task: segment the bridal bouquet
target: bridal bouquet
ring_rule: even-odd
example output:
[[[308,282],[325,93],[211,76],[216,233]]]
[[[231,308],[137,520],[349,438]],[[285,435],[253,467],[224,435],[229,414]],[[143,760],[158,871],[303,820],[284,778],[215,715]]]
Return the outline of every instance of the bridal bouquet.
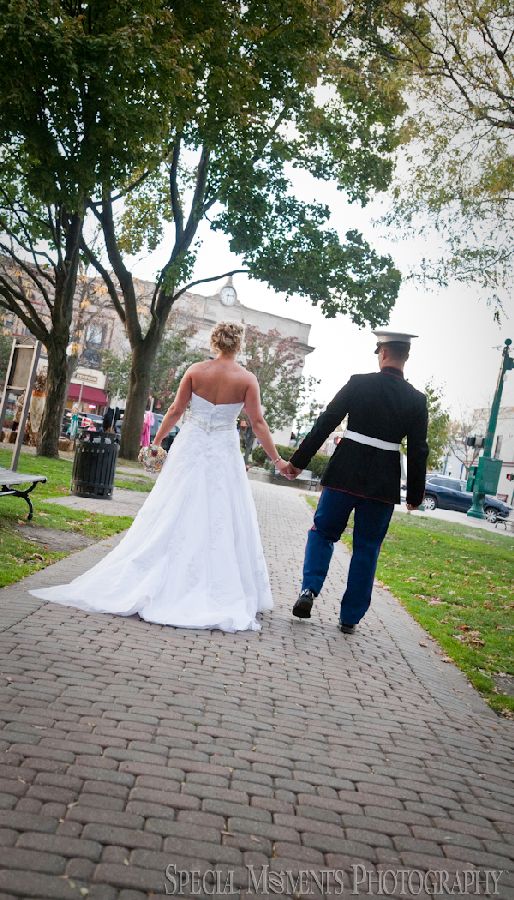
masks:
[[[141,448],[138,457],[138,461],[142,464],[146,471],[152,474],[160,472],[168,453],[161,447],[155,447],[151,444],[150,446]]]

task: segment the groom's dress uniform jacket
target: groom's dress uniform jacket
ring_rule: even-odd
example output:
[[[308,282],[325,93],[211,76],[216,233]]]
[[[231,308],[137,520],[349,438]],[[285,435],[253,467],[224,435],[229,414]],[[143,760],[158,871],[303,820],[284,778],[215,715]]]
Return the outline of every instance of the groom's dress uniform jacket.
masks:
[[[428,454],[427,433],[427,406],[425,396],[406,381],[401,370],[385,366],[380,372],[354,375],[335,396],[291,458],[292,465],[300,469],[306,469],[310,460],[343,419],[348,415],[348,431],[393,444],[399,444],[407,437],[407,503],[417,506],[422,502],[425,488],[426,462]],[[330,459],[322,478],[322,485],[357,495],[394,504],[400,502],[401,464],[399,451],[379,448],[343,437]]]

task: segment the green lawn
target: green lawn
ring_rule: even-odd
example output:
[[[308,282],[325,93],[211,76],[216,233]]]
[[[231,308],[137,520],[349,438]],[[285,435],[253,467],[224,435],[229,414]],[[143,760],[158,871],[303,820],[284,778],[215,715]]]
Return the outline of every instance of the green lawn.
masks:
[[[53,460],[21,453],[18,472],[46,475],[48,480],[45,484],[39,484],[32,494],[35,512],[32,522],[34,526],[80,533],[99,540],[123,530],[131,525],[132,517],[90,513],[44,502],[45,498],[69,495],[72,465],[69,460]],[[10,584],[64,556],[68,552],[48,551],[26,539],[22,532],[25,527],[30,535],[30,523],[26,523],[28,508],[22,499],[11,497],[0,499],[0,587]],[[128,479],[120,479],[120,487],[138,490],[149,490],[154,483],[143,475],[133,482]],[[11,459],[11,451],[0,449],[0,466],[9,467]]]
[[[495,710],[507,715],[514,715],[514,697],[508,695],[514,683],[513,633],[514,629],[514,541],[509,537],[464,525],[447,523],[434,519],[395,513],[380,555],[377,577],[441,646],[445,655],[454,661]],[[344,543],[351,549],[351,532],[343,536]],[[316,499],[308,498],[310,505],[315,507]]]
[[[70,490],[72,467],[72,461],[65,459],[50,459],[21,452],[18,467],[18,472],[46,475],[47,479],[46,484],[40,484],[34,491],[34,497],[42,497],[69,496]],[[141,475],[130,476],[123,473],[115,477],[114,486],[125,489],[140,491],[150,491],[154,484],[153,480],[145,476],[143,468],[141,466]],[[0,466],[10,468],[12,451],[1,448],[0,453]],[[132,466],[136,467],[137,463],[131,462]]]

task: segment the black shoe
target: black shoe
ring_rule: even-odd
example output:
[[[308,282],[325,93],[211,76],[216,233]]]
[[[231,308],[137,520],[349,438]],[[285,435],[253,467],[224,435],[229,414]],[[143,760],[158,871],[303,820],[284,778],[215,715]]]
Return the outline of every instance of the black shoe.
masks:
[[[292,612],[295,617],[307,619],[311,617],[311,611],[314,599],[316,595],[309,589],[305,589],[300,592],[300,594],[294,606]]]
[[[340,631],[347,634],[351,634],[355,633],[355,630],[356,626],[354,625],[347,624],[340,621],[338,626]]]

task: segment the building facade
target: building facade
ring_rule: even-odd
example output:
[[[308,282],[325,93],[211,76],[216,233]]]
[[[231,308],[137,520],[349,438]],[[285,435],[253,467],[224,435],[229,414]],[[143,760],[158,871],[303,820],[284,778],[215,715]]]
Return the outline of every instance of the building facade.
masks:
[[[190,327],[193,334],[188,340],[189,348],[207,356],[210,351],[210,335],[215,325],[222,321],[237,322],[245,326],[254,326],[264,333],[276,331],[280,339],[291,339],[295,354],[298,360],[298,374],[302,373],[306,357],[314,348],[309,345],[310,324],[256,309],[243,303],[230,277],[214,294],[206,296],[192,292],[186,292],[180,296],[174,305],[171,320],[171,328]],[[128,353],[130,348],[120,320],[116,317],[119,323],[110,337],[110,350],[118,355]],[[138,281],[136,288],[141,301],[142,311],[149,302],[154,286],[151,282]],[[293,426],[292,421],[274,433],[275,443],[288,444]],[[239,360],[245,364],[244,342]]]
[[[123,325],[112,304],[101,279],[81,276],[78,282],[69,352],[75,363],[68,393],[67,408],[77,403],[81,412],[102,414],[114,402],[123,409],[124,398],[115,398],[110,391],[108,380],[102,369],[102,353],[107,350],[121,358],[130,354],[130,345]],[[309,344],[310,324],[258,310],[243,303],[230,277],[215,293],[205,296],[189,291],[181,295],[174,305],[169,323],[169,329],[188,327],[192,333],[188,341],[190,348],[208,356],[210,348],[210,332],[219,321],[233,321],[257,327],[262,332],[276,331],[281,339],[290,338],[298,361],[298,374],[303,370],[305,358],[314,349]],[[150,302],[155,286],[151,281],[135,280],[135,285],[140,318],[149,317]],[[27,328],[13,316],[5,324],[12,335],[18,337],[27,335]],[[274,434],[276,443],[288,444],[293,424],[288,422],[284,428]],[[40,368],[45,369],[44,347]],[[41,300],[41,315],[46,315],[46,310]],[[240,359],[243,365],[245,360],[243,347]]]

